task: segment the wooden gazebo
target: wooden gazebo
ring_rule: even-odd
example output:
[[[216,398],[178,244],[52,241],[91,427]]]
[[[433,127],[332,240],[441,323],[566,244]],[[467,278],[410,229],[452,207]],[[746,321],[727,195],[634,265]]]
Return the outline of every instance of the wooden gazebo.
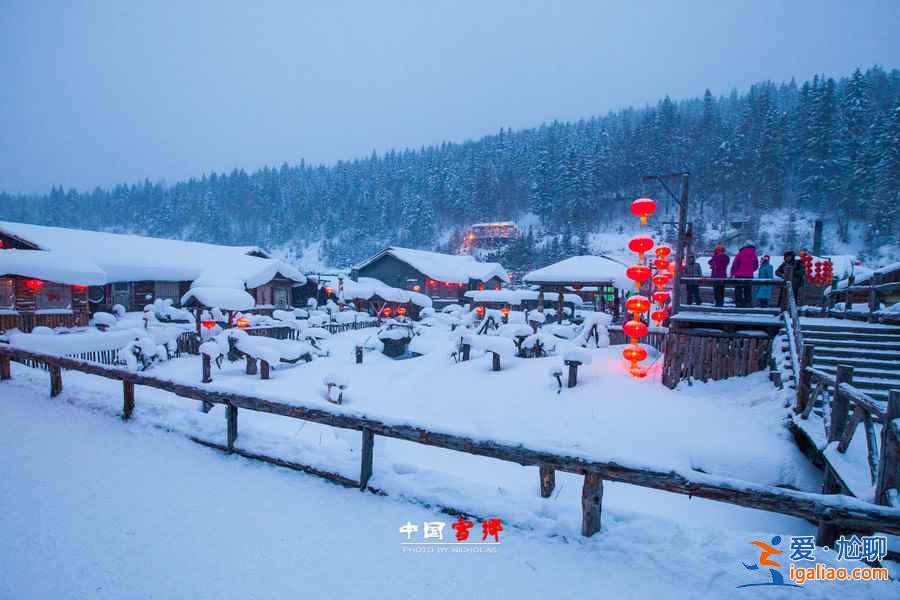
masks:
[[[559,315],[564,315],[565,294],[570,290],[578,291],[590,287],[599,290],[603,311],[611,310],[615,316],[619,314],[620,290],[630,286],[625,273],[626,265],[608,257],[588,255],[572,257],[531,272],[524,276],[523,281],[538,288],[538,309],[543,310],[546,293],[555,294]],[[614,298],[610,307],[605,294],[610,289],[614,291]]]

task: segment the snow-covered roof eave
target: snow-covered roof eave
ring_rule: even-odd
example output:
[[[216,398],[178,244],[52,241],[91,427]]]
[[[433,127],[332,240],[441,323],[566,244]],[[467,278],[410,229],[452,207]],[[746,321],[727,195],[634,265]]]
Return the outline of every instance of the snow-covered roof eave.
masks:
[[[246,291],[228,287],[206,286],[192,287],[181,299],[181,305],[186,306],[192,304],[191,300],[203,307],[242,311],[252,309],[256,304],[254,298]]]
[[[69,285],[105,285],[108,281],[106,273],[93,263],[80,257],[53,251],[5,249],[0,251],[0,275],[10,275],[35,278],[51,282]]]
[[[398,260],[406,263],[429,278],[448,283],[467,284],[472,280],[487,282],[494,277],[498,277],[501,281],[508,282],[508,275],[504,268],[498,263],[482,263],[467,255],[452,255],[393,246],[389,246],[376,254],[355,265],[354,270],[360,270],[387,255],[391,255]]]

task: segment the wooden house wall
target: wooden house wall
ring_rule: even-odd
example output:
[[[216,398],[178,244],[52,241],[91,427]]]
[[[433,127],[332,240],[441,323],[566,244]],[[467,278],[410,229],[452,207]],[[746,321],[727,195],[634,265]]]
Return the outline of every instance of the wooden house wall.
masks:
[[[368,277],[377,279],[389,286],[404,289],[414,280],[416,284],[421,286],[422,290],[425,290],[425,275],[408,264],[389,254],[386,254],[356,271],[357,277]]]
[[[29,333],[35,326],[60,327],[72,327],[87,326],[90,318],[88,306],[87,290],[78,291],[72,287],[71,292],[71,305],[70,309],[49,314],[34,314],[39,310],[36,305],[35,296],[24,284],[30,278],[20,277],[14,277],[15,283],[15,309],[18,314],[0,314],[0,330],[18,329]]]

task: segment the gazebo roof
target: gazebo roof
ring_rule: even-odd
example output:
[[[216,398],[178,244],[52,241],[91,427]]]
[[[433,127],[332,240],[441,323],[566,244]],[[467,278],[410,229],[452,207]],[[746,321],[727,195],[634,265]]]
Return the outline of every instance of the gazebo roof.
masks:
[[[531,272],[524,276],[524,281],[530,284],[542,286],[570,286],[574,285],[587,286],[612,286],[624,288],[632,285],[626,276],[626,265],[608,257],[587,255],[571,257]]]

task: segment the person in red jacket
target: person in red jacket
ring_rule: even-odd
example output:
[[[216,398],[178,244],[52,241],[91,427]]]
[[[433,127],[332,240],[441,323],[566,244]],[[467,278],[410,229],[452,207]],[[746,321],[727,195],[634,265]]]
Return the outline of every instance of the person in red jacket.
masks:
[[[726,253],[723,244],[718,244],[715,249],[713,257],[708,261],[711,271],[712,278],[723,278],[727,277],[727,267],[730,259]],[[720,284],[713,284],[715,306],[720,307],[724,306],[724,285]]]
[[[752,279],[759,266],[759,263],[754,243],[749,239],[736,255],[731,266],[731,275],[735,278],[743,278]],[[752,290],[751,285],[735,285],[735,306],[747,308],[752,307]]]

